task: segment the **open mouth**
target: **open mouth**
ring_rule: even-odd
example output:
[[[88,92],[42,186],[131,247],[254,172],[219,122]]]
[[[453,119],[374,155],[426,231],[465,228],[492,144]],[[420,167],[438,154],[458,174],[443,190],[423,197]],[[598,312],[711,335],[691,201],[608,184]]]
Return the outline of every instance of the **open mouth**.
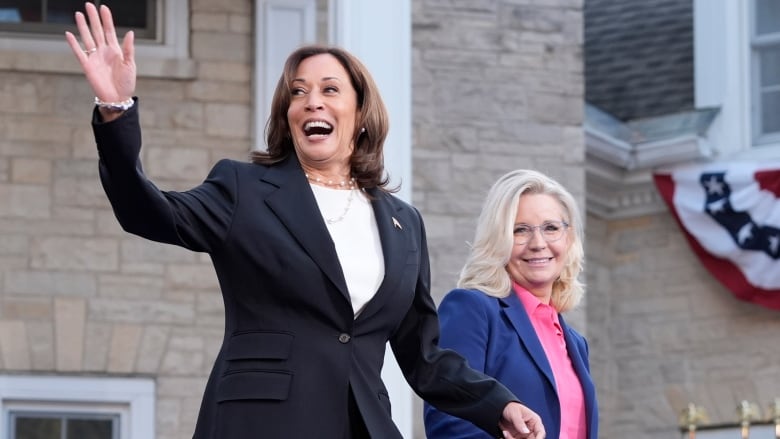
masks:
[[[304,124],[303,129],[304,133],[307,137],[316,136],[326,136],[330,134],[333,130],[333,126],[327,122],[317,120],[319,121],[309,121]]]

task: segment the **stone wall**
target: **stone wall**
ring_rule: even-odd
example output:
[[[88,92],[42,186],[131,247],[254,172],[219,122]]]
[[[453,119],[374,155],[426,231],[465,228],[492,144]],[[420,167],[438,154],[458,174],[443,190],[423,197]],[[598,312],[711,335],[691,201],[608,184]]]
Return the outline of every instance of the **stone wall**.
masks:
[[[668,213],[615,221],[589,216],[587,233],[589,298],[587,310],[588,332],[591,349],[591,368],[598,387],[601,412],[601,437],[642,439],[669,438],[678,434],[678,417],[689,402],[706,408],[712,424],[737,423],[736,408],[742,399],[759,404],[765,413],[771,402],[780,395],[780,354],[771,341],[780,330],[780,315],[775,311],[739,301],[710,275],[692,252],[677,225]]]

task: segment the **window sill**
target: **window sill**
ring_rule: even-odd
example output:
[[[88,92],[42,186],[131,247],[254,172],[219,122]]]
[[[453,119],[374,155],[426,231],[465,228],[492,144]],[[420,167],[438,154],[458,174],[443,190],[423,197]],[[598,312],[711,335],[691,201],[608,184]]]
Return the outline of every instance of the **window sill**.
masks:
[[[63,73],[82,74],[82,69],[71,52],[42,52],[20,51],[0,50],[0,71],[8,71],[46,73]],[[137,57],[138,77],[144,77],[178,79],[192,79],[196,77],[196,62],[192,59],[141,57]]]

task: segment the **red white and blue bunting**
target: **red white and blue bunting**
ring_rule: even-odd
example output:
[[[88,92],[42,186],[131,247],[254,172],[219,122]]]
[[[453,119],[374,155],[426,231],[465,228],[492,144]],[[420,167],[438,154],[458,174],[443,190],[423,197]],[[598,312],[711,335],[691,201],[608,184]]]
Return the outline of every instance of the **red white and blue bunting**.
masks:
[[[656,186],[683,230],[693,250],[708,270],[739,299],[775,309],[780,309],[780,163],[737,162],[728,164],[714,163],[681,167],[668,172],[659,172],[654,175]]]

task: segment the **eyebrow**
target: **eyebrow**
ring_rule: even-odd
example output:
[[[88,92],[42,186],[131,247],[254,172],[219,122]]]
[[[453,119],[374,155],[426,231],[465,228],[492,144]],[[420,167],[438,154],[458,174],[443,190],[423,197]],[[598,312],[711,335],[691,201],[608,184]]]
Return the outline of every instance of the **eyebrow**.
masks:
[[[337,77],[323,77],[321,80],[321,82],[329,81],[333,80],[338,81],[340,82],[341,80]],[[294,83],[297,82],[306,82],[306,79],[302,78],[295,78],[290,81]]]

